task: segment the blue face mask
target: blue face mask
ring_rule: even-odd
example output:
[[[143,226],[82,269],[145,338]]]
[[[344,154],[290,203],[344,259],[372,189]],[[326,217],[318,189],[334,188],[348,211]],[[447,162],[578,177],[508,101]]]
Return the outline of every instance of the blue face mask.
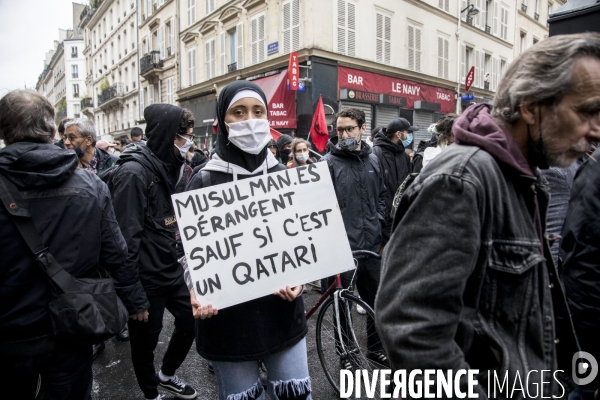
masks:
[[[402,141],[402,143],[404,147],[408,147],[412,142],[413,138],[413,134],[408,132],[407,139]]]

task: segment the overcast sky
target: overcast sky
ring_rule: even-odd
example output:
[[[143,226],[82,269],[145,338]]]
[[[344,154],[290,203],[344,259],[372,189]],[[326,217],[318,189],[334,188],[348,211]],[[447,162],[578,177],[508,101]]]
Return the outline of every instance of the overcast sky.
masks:
[[[43,70],[45,53],[53,48],[53,41],[58,39],[58,29],[72,29],[72,0],[0,0],[0,98],[12,89],[22,88],[26,85],[34,88],[39,75]],[[80,0],[79,3],[87,4],[88,0]]]

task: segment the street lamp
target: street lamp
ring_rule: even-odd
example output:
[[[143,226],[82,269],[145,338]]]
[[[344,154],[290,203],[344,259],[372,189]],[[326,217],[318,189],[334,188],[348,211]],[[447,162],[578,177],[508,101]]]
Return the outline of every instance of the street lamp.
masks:
[[[461,82],[460,59],[460,40],[461,18],[462,14],[466,11],[467,13],[467,17],[471,17],[476,15],[481,11],[473,4],[469,4],[461,11],[459,7],[458,22],[458,26],[456,34],[457,40],[457,93],[456,114],[460,114],[461,95],[460,90]]]

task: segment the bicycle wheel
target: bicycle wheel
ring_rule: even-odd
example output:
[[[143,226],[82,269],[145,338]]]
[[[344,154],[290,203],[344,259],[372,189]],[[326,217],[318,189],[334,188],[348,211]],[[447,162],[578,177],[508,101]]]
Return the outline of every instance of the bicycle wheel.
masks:
[[[371,383],[373,369],[382,369],[389,368],[367,358],[367,342],[370,341],[371,346],[378,346],[377,336],[372,334],[370,339],[367,330],[367,323],[368,317],[374,318],[373,311],[363,300],[347,292],[342,292],[339,299],[340,319],[340,325],[346,329],[337,329],[338,317],[335,312],[334,299],[330,298],[322,305],[316,323],[316,340],[317,350],[321,364],[328,380],[339,395],[340,391],[340,380],[341,358],[346,357],[352,366],[352,370],[366,370]],[[356,308],[358,304],[366,311],[366,315],[359,314]],[[361,395],[367,397],[363,380]],[[375,398],[380,398],[377,392]],[[347,320],[344,325],[344,316]],[[338,340],[341,334],[342,341]],[[379,381],[376,386],[379,388]]]

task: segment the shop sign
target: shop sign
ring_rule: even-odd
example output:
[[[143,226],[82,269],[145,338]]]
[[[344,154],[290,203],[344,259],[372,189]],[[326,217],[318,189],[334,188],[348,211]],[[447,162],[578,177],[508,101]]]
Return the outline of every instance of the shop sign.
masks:
[[[454,91],[452,90],[383,75],[345,67],[338,67],[338,82],[341,95],[344,89],[351,90],[355,92],[362,92],[380,95],[380,103],[382,103],[414,109],[414,102],[419,100],[436,103],[440,103],[440,112],[445,113],[452,113],[455,109]],[[355,97],[354,101],[362,101]]]

